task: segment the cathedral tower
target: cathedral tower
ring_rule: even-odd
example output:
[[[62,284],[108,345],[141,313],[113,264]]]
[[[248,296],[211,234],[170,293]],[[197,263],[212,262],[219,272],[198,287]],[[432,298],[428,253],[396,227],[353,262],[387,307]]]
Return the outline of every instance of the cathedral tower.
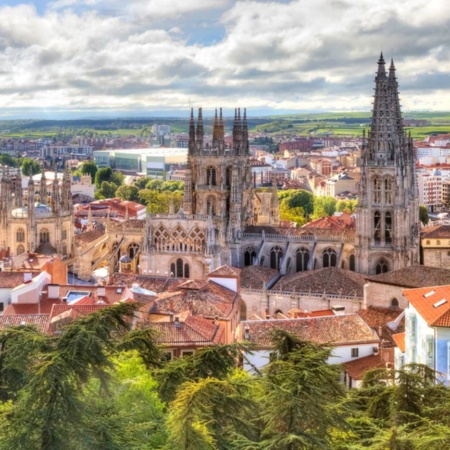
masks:
[[[364,139],[361,163],[361,177],[356,228],[356,263],[358,272],[368,274],[376,274],[398,269],[418,263],[419,229],[418,196],[415,177],[415,162],[411,137],[407,139],[403,127],[394,64],[392,60],[387,73],[384,58],[381,54],[375,79],[375,92],[373,106],[371,127],[367,141]]]

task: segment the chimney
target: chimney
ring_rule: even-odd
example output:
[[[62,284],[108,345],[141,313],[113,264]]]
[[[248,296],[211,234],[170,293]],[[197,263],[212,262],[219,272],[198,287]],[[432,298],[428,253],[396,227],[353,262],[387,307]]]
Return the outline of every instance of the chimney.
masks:
[[[26,272],[24,274],[24,283],[27,283],[31,281],[32,279],[32,273]]]
[[[249,340],[250,336],[250,329],[248,325],[246,325],[244,329],[244,340]]]
[[[48,292],[48,298],[50,299],[54,299],[59,298],[60,295],[59,290],[59,285],[57,284],[50,284],[47,286]]]
[[[174,324],[174,325],[176,328],[180,328],[181,327],[181,323],[180,322],[179,317],[175,317]]]
[[[169,315],[170,322],[173,322],[174,320],[174,316],[173,312],[170,312]]]
[[[97,297],[105,297],[106,295],[106,290],[104,286],[97,286],[97,291],[96,293]]]

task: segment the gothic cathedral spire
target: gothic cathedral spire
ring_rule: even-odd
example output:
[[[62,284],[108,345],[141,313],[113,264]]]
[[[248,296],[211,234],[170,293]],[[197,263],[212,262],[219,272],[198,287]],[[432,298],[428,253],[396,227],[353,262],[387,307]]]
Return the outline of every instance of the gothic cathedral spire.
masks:
[[[367,141],[363,143],[359,200],[357,211],[356,238],[356,256],[357,270],[362,273],[371,274],[381,273],[409,266],[418,263],[418,199],[415,181],[415,165],[411,141],[406,138],[403,127],[395,68],[392,60],[387,74],[383,55],[381,53],[376,74],[371,127]]]

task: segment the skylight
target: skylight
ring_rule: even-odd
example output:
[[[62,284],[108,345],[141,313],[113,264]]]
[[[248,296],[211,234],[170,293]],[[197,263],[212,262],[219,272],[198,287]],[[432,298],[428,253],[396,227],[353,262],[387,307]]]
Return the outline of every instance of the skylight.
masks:
[[[434,291],[431,291],[423,295],[424,298],[427,298],[431,296],[437,292],[433,290]]]
[[[446,299],[445,299],[443,299],[437,302],[432,306],[435,308],[437,308],[442,305],[448,302],[447,301]]]

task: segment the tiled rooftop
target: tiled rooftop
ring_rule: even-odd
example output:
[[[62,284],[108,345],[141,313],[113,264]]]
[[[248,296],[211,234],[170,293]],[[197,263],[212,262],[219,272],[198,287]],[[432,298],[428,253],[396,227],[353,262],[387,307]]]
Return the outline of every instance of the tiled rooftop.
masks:
[[[170,347],[190,347],[210,345],[223,343],[224,329],[220,324],[214,324],[213,322],[202,317],[188,316],[184,322],[148,322],[142,325],[152,328],[157,332],[156,337],[156,341],[158,344]]]
[[[421,234],[423,240],[424,239],[450,239],[450,225],[437,225],[423,230]]]
[[[8,271],[0,271],[0,289],[3,288],[14,288],[20,285],[24,282],[24,272]],[[34,275],[38,275],[38,272],[35,272]]]
[[[219,267],[213,271],[208,274],[208,276],[233,276],[235,277],[240,275],[241,269],[234,267],[233,267],[226,265],[222,265],[224,266]]]
[[[450,326],[450,285],[444,286],[437,286],[413,289],[407,289],[403,291],[403,294],[410,303],[423,318],[429,326],[434,326],[445,327]]]
[[[14,327],[22,325],[31,325],[35,326],[38,330],[42,332],[46,332],[49,318],[48,314],[20,314],[16,315],[0,315],[0,329],[3,330],[9,327]]]
[[[400,351],[404,353],[406,348],[405,343],[405,332],[402,333],[394,334],[392,337],[396,345],[399,349]]]
[[[271,280],[278,271],[274,269],[262,266],[251,265],[253,266],[248,266],[241,269],[240,279],[242,288],[253,289],[262,289],[264,284],[265,286],[269,280]]]
[[[366,279],[373,282],[398,286],[408,288],[414,288],[450,284],[450,270],[419,265],[415,265],[408,267],[373,276],[366,276]]]
[[[241,329],[244,330],[248,327],[249,335],[249,341],[261,347],[271,347],[270,336],[272,330],[279,328],[286,331],[294,335],[303,340],[310,341],[319,344],[341,345],[361,343],[378,343],[378,338],[371,328],[356,314],[349,314],[333,316],[280,320],[245,321],[241,322]]]
[[[381,368],[386,367],[386,364],[379,355],[370,355],[365,357],[359,358],[355,360],[344,363],[345,370],[353,380],[363,380],[365,373],[372,369]]]
[[[333,267],[329,267],[317,270],[301,272],[284,276],[271,289],[278,290],[303,292],[322,293],[363,297],[363,287],[366,281],[362,275],[355,272]]]
[[[89,230],[75,236],[75,244],[80,247],[85,247],[105,235],[105,231],[103,230]]]

